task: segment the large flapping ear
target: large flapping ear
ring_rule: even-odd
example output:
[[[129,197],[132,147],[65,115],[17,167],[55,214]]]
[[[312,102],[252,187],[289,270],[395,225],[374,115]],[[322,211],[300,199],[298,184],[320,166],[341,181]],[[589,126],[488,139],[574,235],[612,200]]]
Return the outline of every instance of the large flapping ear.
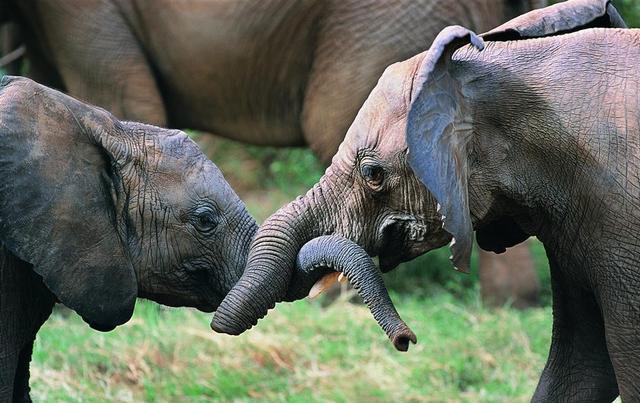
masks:
[[[80,315],[93,327],[100,330],[108,330],[127,321],[131,316],[137,295],[137,282],[132,265],[118,232],[116,207],[119,203],[116,188],[120,187],[117,170],[131,146],[117,120],[105,111],[82,103],[70,97],[24,78],[4,77],[0,84],[0,241],[19,258],[31,264],[57,298]]]
[[[453,77],[449,69],[452,55],[460,47],[470,43],[476,48],[481,50],[484,46],[483,41],[471,31],[459,26],[450,26],[441,31],[426,54],[415,77],[411,104],[407,120],[407,142],[409,150],[409,165],[439,203],[439,211],[442,216],[444,229],[453,236],[451,248],[453,263],[457,270],[468,271],[469,267],[473,238],[473,229],[469,210],[467,184],[468,169],[467,164],[467,146],[473,129],[464,116],[460,83]]]
[[[543,37],[568,33],[588,28],[627,28],[626,24],[609,0],[571,0],[531,11],[513,19],[490,31],[481,35],[485,41],[502,41]]]

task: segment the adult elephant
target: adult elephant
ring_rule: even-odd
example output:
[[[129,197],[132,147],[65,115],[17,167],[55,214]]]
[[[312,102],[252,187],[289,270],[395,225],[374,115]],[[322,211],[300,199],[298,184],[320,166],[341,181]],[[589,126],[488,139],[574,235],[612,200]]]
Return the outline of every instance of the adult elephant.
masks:
[[[106,111],[83,103],[27,79],[4,76],[0,85],[0,285],[0,402],[29,400],[29,366],[35,334],[50,314],[54,303],[60,302],[74,310],[93,328],[106,332],[130,319],[137,296],[172,306],[191,306],[207,312],[213,311],[240,276],[244,268],[249,244],[258,226],[215,166],[184,133],[143,124],[119,121]]]
[[[640,30],[604,28],[625,26],[615,9],[605,0],[576,0],[528,13],[480,37],[457,25],[441,31],[429,50],[388,68],[358,114],[330,167],[318,183],[306,194],[281,209],[263,224],[254,238],[244,275],[218,308],[212,325],[215,330],[236,334],[252,326],[278,300],[299,298],[288,291],[310,275],[293,270],[300,246],[321,235],[336,234],[354,241],[371,255],[378,255],[382,271],[451,241],[453,265],[462,271],[469,268],[474,229],[479,247],[497,253],[535,234],[543,243],[550,261],[553,292],[553,335],[548,359],[533,401],[612,401],[619,392],[624,401],[640,402],[640,245],[637,240],[640,226]],[[340,245],[316,252],[340,256]]]
[[[197,129],[251,144],[278,146],[308,145],[326,164],[331,160],[357,112],[386,66],[422,51],[445,25],[460,24],[482,32],[545,2],[540,0],[307,0],[231,1],[113,0],[5,0],[5,10],[21,23],[25,36],[32,74],[35,79],[105,108],[121,118],[170,127]],[[481,256],[482,288],[491,292],[491,302],[501,304],[510,300],[517,306],[535,305],[539,287],[528,249],[521,250],[514,259],[503,256]],[[503,266],[513,267],[519,276],[500,275]]]

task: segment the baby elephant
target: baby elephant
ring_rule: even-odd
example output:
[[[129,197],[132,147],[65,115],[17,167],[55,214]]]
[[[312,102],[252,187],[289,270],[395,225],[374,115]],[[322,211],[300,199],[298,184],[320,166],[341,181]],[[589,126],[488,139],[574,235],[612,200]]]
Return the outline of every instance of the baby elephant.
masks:
[[[553,332],[549,356],[533,401],[612,401],[619,392],[624,402],[640,402],[640,68],[640,30],[613,28],[625,25],[607,0],[574,0],[523,15],[480,37],[460,26],[446,28],[437,37],[429,50],[388,68],[357,115],[325,176],[304,196],[298,198],[266,220],[254,238],[244,275],[216,311],[213,328],[236,334],[252,326],[277,301],[287,297],[297,278],[295,256],[307,240],[332,233],[356,242],[371,255],[378,255],[383,270],[452,241],[453,264],[461,270],[468,270],[474,232],[480,248],[498,253],[534,235],[543,242],[550,263],[553,293]]]
[[[226,182],[218,169],[183,132],[136,123],[119,121],[102,109],[90,106],[25,78],[3,77],[0,89],[0,400],[29,400],[29,365],[35,334],[50,314],[55,302],[60,302],[74,310],[93,328],[106,331],[126,322],[131,317],[137,296],[172,306],[191,306],[207,312],[213,311],[244,270],[248,246],[257,227],[242,202]]]

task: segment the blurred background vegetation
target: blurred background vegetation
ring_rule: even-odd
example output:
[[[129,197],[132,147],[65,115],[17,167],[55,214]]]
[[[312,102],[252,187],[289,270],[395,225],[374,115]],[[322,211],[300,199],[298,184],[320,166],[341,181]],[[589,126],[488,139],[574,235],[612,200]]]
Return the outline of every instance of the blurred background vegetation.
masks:
[[[365,307],[348,302],[351,295],[346,294],[330,305],[318,300],[279,305],[258,327],[238,337],[213,334],[209,329],[210,315],[188,309],[168,309],[146,301],[140,301],[131,322],[109,333],[94,332],[70,311],[58,311],[45,325],[37,338],[32,367],[32,397],[42,401],[211,401],[264,401],[529,401],[548,353],[551,325],[549,274],[542,244],[534,240],[531,245],[543,287],[543,306],[525,311],[518,311],[507,306],[491,310],[482,306],[479,296],[476,257],[471,275],[458,274],[451,269],[446,248],[431,252],[400,267],[385,277],[398,310],[418,336],[418,344],[405,354],[396,353]],[[251,146],[196,133],[190,133],[219,167],[259,222],[315,183],[324,169],[309,150],[294,148],[284,149]],[[630,26],[640,26],[640,0],[614,0],[615,4]]]
[[[612,4],[613,3],[619,11],[622,16],[630,27],[640,27],[640,0],[613,0]]]

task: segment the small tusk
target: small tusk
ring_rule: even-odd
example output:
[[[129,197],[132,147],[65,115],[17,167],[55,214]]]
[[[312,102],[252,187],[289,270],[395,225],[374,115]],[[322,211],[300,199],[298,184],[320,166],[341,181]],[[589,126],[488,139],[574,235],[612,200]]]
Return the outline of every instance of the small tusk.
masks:
[[[315,283],[310,290],[308,294],[308,298],[315,298],[325,290],[331,286],[337,279],[340,273],[336,272],[333,272],[324,276]]]
[[[347,277],[343,274],[345,273],[340,272],[338,277],[337,280],[340,283],[346,283],[347,281]]]

